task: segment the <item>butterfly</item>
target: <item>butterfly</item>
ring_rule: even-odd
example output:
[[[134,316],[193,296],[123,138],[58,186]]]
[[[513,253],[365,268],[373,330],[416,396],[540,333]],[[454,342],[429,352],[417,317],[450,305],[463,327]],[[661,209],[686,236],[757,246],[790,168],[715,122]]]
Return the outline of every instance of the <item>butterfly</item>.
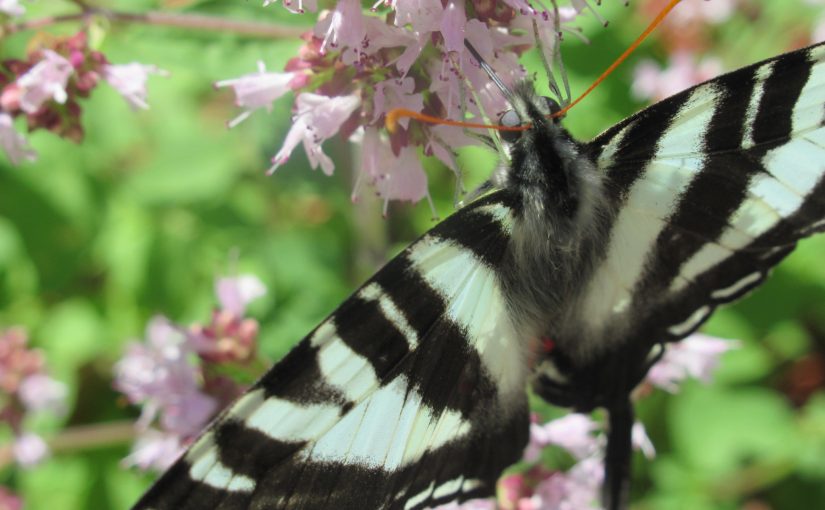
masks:
[[[735,300],[763,282],[771,268],[792,251],[798,241],[825,228],[825,44],[818,44],[739,69],[674,95],[618,123],[587,143],[575,140],[551,114],[559,108],[554,101],[538,97],[529,83],[515,88],[507,123],[530,126],[505,138],[512,163],[491,177],[486,192],[428,231],[373,276],[209,426],[187,451],[136,504],[135,510],[240,509],[421,509],[493,494],[500,472],[520,459],[528,438],[527,386],[549,403],[585,412],[604,407],[610,416],[603,504],[612,510],[626,507],[634,415],[630,395],[667,343],[678,341],[696,330],[720,304]]]

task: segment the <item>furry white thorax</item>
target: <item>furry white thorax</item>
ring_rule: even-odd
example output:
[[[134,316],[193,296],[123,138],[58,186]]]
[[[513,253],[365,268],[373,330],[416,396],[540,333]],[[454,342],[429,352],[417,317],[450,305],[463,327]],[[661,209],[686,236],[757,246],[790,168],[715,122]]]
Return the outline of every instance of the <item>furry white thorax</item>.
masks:
[[[513,322],[518,325],[523,339],[550,337],[571,357],[583,361],[595,355],[605,346],[604,331],[581,331],[581,303],[586,285],[599,261],[609,234],[608,228],[613,212],[604,195],[604,177],[590,158],[559,123],[546,120],[538,121],[517,140],[506,147],[512,156],[518,152],[535,150],[536,142],[548,144],[560,168],[537,168],[533,162],[539,161],[546,166],[546,158],[525,158],[528,163],[518,166],[521,158],[515,157],[513,164],[500,166],[491,179],[494,187],[511,191],[520,197],[521,213],[515,220],[507,260],[502,265],[502,282]],[[534,118],[537,110],[545,115],[549,112],[543,101],[525,93],[523,87],[519,92],[515,107],[522,120]],[[569,191],[551,189],[549,194],[543,176],[556,171],[566,177]],[[573,199],[576,204],[570,215],[559,209],[558,197],[551,193],[560,193]]]

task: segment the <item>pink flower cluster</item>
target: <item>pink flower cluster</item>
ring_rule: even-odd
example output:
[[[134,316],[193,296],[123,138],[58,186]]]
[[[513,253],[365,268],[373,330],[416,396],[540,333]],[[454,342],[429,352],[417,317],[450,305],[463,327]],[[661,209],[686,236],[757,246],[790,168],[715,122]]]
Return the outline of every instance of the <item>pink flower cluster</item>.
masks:
[[[26,429],[25,422],[30,415],[43,412],[61,415],[65,412],[67,389],[65,385],[49,376],[46,372],[45,359],[42,351],[28,347],[28,337],[22,328],[11,328],[0,332],[0,421],[9,426],[15,437],[13,448],[14,457],[19,464],[25,467],[31,466],[39,462],[48,455],[48,447],[42,437]]]
[[[0,510],[23,510],[23,502],[21,498],[12,492],[8,489],[0,485]]]
[[[130,343],[124,356],[115,366],[115,387],[126,396],[131,403],[142,406],[141,416],[137,423],[138,438],[131,454],[124,462],[144,469],[153,468],[162,470],[172,463],[187,444],[208,422],[214,415],[242,392],[242,386],[222,374],[220,368],[232,364],[239,366],[247,365],[254,358],[258,327],[256,320],[244,317],[246,305],[267,292],[262,283],[253,276],[243,275],[235,278],[220,278],[215,285],[220,306],[213,314],[210,323],[205,325],[180,326],[161,316],[154,317],[148,324],[144,341]]]
[[[632,90],[635,97],[640,100],[658,101],[685,89],[714,77],[724,71],[721,61],[712,55],[698,57],[710,49],[713,39],[710,33],[714,27],[722,23],[735,14],[739,0],[715,0],[711,2],[682,2],[671,13],[657,31],[657,38],[667,47],[668,61],[664,66],[651,59],[644,59],[638,63],[634,73]],[[639,9],[652,19],[660,12],[667,0],[644,0]]]
[[[399,0],[376,3],[370,13],[364,13],[358,0],[340,0],[332,11],[322,11],[313,30],[304,36],[305,43],[298,56],[289,61],[284,72],[266,72],[262,63],[257,72],[235,79],[218,82],[215,86],[232,88],[242,113],[229,123],[233,127],[258,108],[270,109],[273,101],[291,91],[296,94],[293,110],[293,124],[281,148],[273,158],[270,173],[286,162],[298,145],[302,145],[312,167],[331,175],[335,165],[322,149],[323,142],[336,135],[362,142],[363,163],[358,182],[370,182],[385,202],[392,200],[417,201],[428,196],[427,179],[418,154],[433,155],[459,175],[452,150],[479,142],[456,127],[432,126],[403,119],[393,134],[383,129],[386,113],[395,108],[403,108],[443,118],[495,123],[508,106],[505,98],[464,46],[466,39],[507,84],[526,77],[517,57],[539,39],[546,52],[553,52],[559,32],[588,6],[584,0],[576,0],[557,10],[522,0],[507,0],[503,2],[448,0]],[[284,2],[284,6],[296,13],[315,9],[315,2]]]
[[[148,73],[163,74],[158,68],[135,63],[123,65],[110,65],[103,54],[88,47],[86,32],[80,32],[70,37],[60,38],[49,47],[39,49],[31,53],[26,60],[11,59],[0,63],[0,144],[13,164],[35,159],[36,155],[23,134],[14,128],[14,118],[25,117],[28,130],[44,129],[75,142],[80,142],[84,134],[80,116],[82,111],[80,100],[87,98],[102,78],[110,84],[135,108],[147,108],[145,85]]]
[[[22,16],[25,12],[25,7],[20,4],[19,0],[0,0],[0,13],[12,17],[17,17]]]

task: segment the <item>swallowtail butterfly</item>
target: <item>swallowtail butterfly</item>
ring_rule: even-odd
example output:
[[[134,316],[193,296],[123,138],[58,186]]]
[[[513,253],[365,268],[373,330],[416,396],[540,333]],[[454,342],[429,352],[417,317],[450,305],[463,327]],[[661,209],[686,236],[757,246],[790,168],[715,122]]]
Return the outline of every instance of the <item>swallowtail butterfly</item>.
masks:
[[[825,45],[820,44],[757,63],[692,88],[641,111],[586,143],[574,140],[557,121],[545,118],[557,105],[536,97],[530,84],[516,88],[512,105],[520,123],[533,125],[509,141],[512,163],[490,178],[490,190],[430,230],[372,277],[215,421],[135,506],[135,510],[358,509],[415,510],[492,494],[501,471],[519,459],[528,437],[527,385],[548,402],[585,412],[602,406],[610,413],[605,504],[610,510],[625,507],[633,413],[629,394],[647,372],[662,343],[677,341],[697,329],[720,304],[735,300],[764,281],[770,269],[793,250],[797,241],[825,228]],[[556,347],[550,352],[530,352],[530,339],[550,337]]]

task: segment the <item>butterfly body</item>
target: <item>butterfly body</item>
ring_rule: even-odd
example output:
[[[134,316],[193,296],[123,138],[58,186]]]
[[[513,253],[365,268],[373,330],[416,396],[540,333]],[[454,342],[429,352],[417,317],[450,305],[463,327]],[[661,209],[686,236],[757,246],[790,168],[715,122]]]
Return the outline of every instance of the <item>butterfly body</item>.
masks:
[[[660,351],[656,345],[681,339],[699,327],[718,305],[736,299],[760,283],[799,239],[825,229],[825,48],[818,45],[749,66],[683,92],[630,117],[587,143],[574,140],[558,122],[545,118],[554,106],[535,96],[528,84],[517,87],[512,103],[520,122],[531,127],[508,141],[511,162],[491,177],[491,190],[431,229],[373,276],[209,427],[186,453],[134,507],[139,510],[190,509],[421,509],[493,494],[499,473],[520,458],[528,435],[527,385],[548,402],[586,412],[602,406],[610,413],[604,505],[613,510],[625,507],[633,414],[629,396]]]

